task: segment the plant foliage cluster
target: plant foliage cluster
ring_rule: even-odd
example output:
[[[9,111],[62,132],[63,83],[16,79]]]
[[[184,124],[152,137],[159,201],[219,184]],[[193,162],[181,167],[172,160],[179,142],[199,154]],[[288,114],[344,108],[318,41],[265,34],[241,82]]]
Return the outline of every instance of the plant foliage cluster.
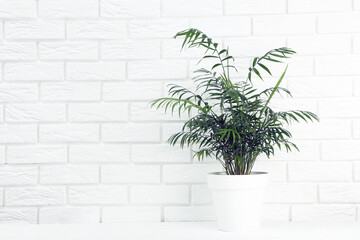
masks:
[[[209,69],[202,68],[195,71],[195,76],[193,80],[196,85],[196,90],[192,91],[179,85],[173,84],[169,86],[168,97],[160,98],[152,101],[152,107],[163,108],[167,111],[180,113],[187,112],[190,116],[195,109],[197,114],[186,122],[181,131],[171,136],[168,141],[173,145],[179,143],[181,147],[196,145],[200,148],[193,155],[200,160],[206,157],[214,157],[220,161],[227,175],[239,175],[250,174],[256,159],[260,154],[274,155],[275,147],[284,148],[288,151],[299,148],[290,140],[291,134],[284,126],[292,121],[309,121],[318,120],[317,116],[312,112],[296,110],[292,111],[275,111],[269,107],[269,102],[275,94],[282,92],[291,96],[291,92],[280,86],[286,72],[287,66],[274,87],[259,91],[254,87],[252,81],[255,75],[262,80],[265,75],[272,75],[268,66],[269,62],[281,63],[296,52],[284,47],[271,50],[261,57],[254,58],[250,67],[246,79],[235,83],[230,80],[230,69],[237,69],[233,64],[234,59],[229,53],[228,49],[221,49],[218,44],[198,29],[189,29],[176,34],[174,38],[183,37],[182,49],[197,47],[204,48],[205,54],[200,61],[204,59],[212,59],[217,62]]]

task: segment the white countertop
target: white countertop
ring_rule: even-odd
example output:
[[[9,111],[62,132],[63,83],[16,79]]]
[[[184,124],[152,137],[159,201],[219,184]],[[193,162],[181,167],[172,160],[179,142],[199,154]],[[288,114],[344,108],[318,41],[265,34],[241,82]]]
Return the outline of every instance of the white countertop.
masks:
[[[217,230],[215,223],[130,223],[108,224],[86,225],[0,225],[0,240],[7,240],[78,240],[138,240],[148,240],[152,239],[161,240],[229,240],[237,239],[246,240],[310,240],[314,239],[319,240],[360,240],[360,222],[356,223],[333,222],[327,223],[315,223],[307,222],[305,223],[264,223],[261,230],[255,232],[243,234],[222,232]]]

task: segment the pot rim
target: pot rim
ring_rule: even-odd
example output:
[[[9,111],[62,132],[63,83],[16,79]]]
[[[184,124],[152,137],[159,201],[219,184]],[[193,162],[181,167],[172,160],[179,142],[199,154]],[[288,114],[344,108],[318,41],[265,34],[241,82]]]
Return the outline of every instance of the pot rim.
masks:
[[[268,173],[269,172],[257,171],[252,171],[250,174],[246,175],[228,175],[224,173],[226,172],[209,172],[208,175],[218,176],[235,177],[243,177],[250,176],[263,175],[267,175]]]

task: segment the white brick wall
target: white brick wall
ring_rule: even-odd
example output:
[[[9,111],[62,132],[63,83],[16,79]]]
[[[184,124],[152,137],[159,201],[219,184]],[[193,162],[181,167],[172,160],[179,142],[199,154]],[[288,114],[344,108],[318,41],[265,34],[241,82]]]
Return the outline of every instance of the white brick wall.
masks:
[[[27,0],[25,1],[1,1],[0,6],[1,11],[0,12],[0,17],[3,18],[13,19],[14,18],[35,18],[37,15],[36,5],[36,1],[32,0],[28,1]]]
[[[17,39],[65,39],[65,26],[64,22],[59,21],[45,22],[32,22],[14,21],[5,22],[4,33],[5,31],[5,38],[14,40]]]
[[[332,205],[300,205],[292,206],[291,213],[292,211],[292,221],[356,221],[356,215],[355,206],[343,205],[336,205],[330,204]]]
[[[99,183],[99,173],[97,165],[69,165],[67,166],[44,166],[40,167],[40,183],[45,185],[46,184],[73,184],[94,183]]]
[[[87,205],[91,204],[95,205],[100,204],[122,204],[126,203],[128,198],[127,187],[125,186],[87,186],[75,187],[69,187],[69,203],[77,205]]]
[[[53,0],[40,0],[38,4],[38,14],[39,18],[65,18],[88,17],[98,17],[99,13],[99,4],[97,0],[76,0],[75,2],[71,0],[65,0],[61,1]]]
[[[170,39],[176,32],[189,27],[200,28],[230,49],[243,76],[252,57],[261,55],[272,48],[286,46],[293,48],[299,53],[290,62],[287,78],[283,84],[293,92],[294,100],[276,98],[272,103],[286,109],[303,109],[316,112],[322,118],[320,123],[295,125],[291,126],[295,141],[302,151],[298,153],[279,152],[269,160],[261,156],[254,170],[270,171],[270,179],[264,211],[265,221],[290,221],[333,220],[360,221],[360,36],[360,1],[355,0],[78,0],[0,0],[0,223],[103,223],[153,221],[213,221],[215,216],[211,207],[211,195],[206,185],[206,173],[220,169],[220,165],[213,160],[206,160],[203,164],[191,159],[191,150],[166,145],[166,139],[175,131],[180,130],[184,119],[150,110],[148,102],[165,94],[167,84],[173,82],[188,86],[192,71],[203,51],[194,48],[180,54],[180,40]],[[274,66],[275,76],[280,73],[281,68]],[[263,84],[268,86],[274,82],[273,78]]]
[[[60,62],[53,62],[49,63],[45,62],[40,63],[32,62],[28,62],[24,63],[20,62],[21,63],[5,63],[4,68],[4,80],[7,81],[45,81],[64,80],[64,64]]]
[[[60,223],[67,224],[79,224],[87,223],[92,224],[97,223],[100,215],[99,209],[96,207],[46,207],[40,209],[39,216],[39,223],[50,224],[56,224]],[[78,216],[76,218],[73,216]]]

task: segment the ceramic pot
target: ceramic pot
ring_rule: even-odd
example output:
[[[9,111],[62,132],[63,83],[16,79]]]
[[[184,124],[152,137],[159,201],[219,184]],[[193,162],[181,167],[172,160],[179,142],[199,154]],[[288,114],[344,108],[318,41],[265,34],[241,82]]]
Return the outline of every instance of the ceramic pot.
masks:
[[[232,232],[244,232],[256,230],[260,228],[262,216],[262,209],[264,193],[268,182],[268,174],[265,172],[254,172],[249,175],[227,175],[222,172],[208,173],[208,185],[212,193],[213,203],[216,212],[218,229],[223,231]]]

